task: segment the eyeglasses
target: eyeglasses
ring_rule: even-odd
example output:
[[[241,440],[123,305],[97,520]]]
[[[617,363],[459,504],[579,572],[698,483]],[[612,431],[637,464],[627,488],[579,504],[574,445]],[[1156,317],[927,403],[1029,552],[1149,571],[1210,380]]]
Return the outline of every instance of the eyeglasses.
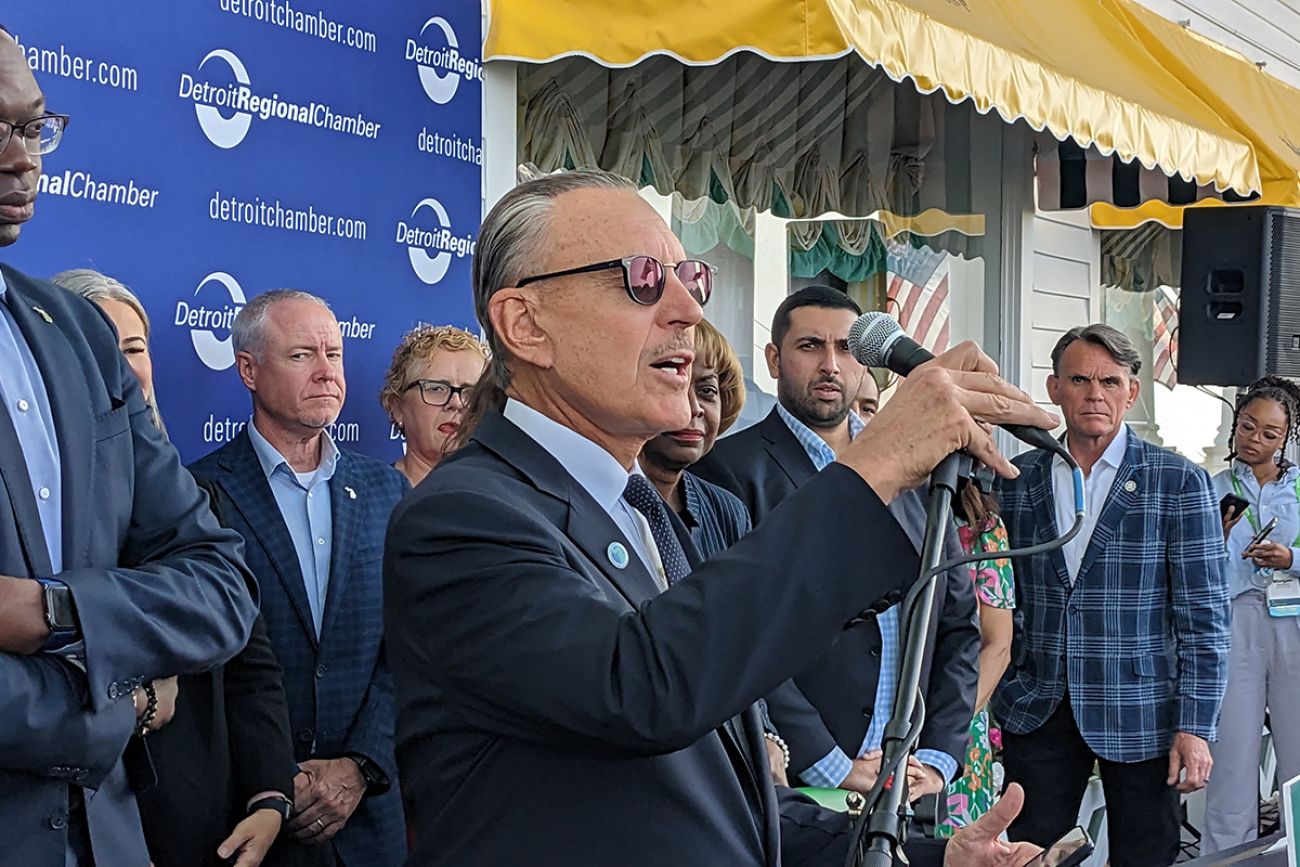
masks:
[[[662,296],[665,286],[668,265],[650,256],[633,256],[529,277],[520,280],[516,285],[522,287],[530,283],[558,277],[597,272],[617,268],[622,269],[625,292],[635,303],[645,306],[655,305]],[[711,296],[716,268],[701,260],[686,259],[671,266],[677,277],[700,306],[705,305]]]
[[[1283,440],[1285,433],[1265,428],[1258,428],[1248,420],[1243,419],[1238,422],[1237,433],[1245,438],[1250,439],[1258,433],[1258,437],[1263,444],[1269,446],[1275,446]]]
[[[57,148],[70,118],[65,115],[48,114],[16,124],[8,121],[0,120],[0,153],[7,147],[13,135],[17,133],[27,153],[32,156],[40,156],[49,154]]]
[[[418,387],[423,401],[428,405],[436,407],[442,407],[449,403],[452,396],[459,395],[463,406],[467,401],[466,394],[473,385],[453,386],[443,381],[426,379],[418,379],[405,386],[405,391]]]

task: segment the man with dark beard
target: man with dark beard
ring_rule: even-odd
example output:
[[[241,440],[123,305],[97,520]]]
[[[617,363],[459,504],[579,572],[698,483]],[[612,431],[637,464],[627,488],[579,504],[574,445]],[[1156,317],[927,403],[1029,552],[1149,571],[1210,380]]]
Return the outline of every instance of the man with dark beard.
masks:
[[[777,380],[778,406],[760,423],[720,442],[692,471],[734,493],[746,503],[755,523],[836,458],[866,426],[850,408],[868,371],[851,355],[847,334],[861,310],[845,293],[827,286],[812,286],[788,296],[774,316],[766,357],[771,375]],[[799,690],[784,690],[768,698],[772,720],[791,751],[790,775],[808,785],[866,792],[874,783],[880,767],[882,732],[891,714],[898,671],[899,610],[897,605],[854,626],[810,669],[794,679]],[[936,598],[934,621],[935,646],[923,675],[926,688],[926,724],[909,768],[909,794],[913,800],[941,792],[960,772],[975,695],[979,634],[974,624],[975,601],[969,576],[961,568],[950,571]],[[918,547],[925,527],[925,502],[917,492],[907,492],[889,505],[889,509]],[[947,555],[961,554],[952,532]]]

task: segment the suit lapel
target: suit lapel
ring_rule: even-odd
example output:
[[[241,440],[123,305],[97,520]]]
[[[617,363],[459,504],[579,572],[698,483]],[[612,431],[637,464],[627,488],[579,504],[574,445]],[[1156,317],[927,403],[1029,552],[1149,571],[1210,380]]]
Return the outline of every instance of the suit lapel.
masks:
[[[7,408],[0,405],[0,501],[0,507],[11,512],[22,548],[23,559],[29,576],[48,576],[53,572],[44,537],[38,508],[31,490],[30,478],[19,440]],[[3,562],[16,564],[16,558],[6,556]]]
[[[798,440],[775,408],[761,424],[761,429],[766,451],[771,458],[782,470],[797,488],[816,475],[816,469],[804,448]]]
[[[1030,496],[1034,515],[1047,515],[1047,522],[1035,521],[1035,526],[1041,527],[1040,538],[1035,538],[1035,543],[1046,542],[1058,537],[1062,531],[1056,526],[1056,503],[1053,479],[1053,453],[1043,451],[1032,465],[1035,475],[1030,481]],[[1064,547],[1058,547],[1049,552],[1049,559],[1061,583],[1068,588],[1072,585],[1064,555]]]
[[[472,438],[522,474],[539,490],[568,504],[569,509],[564,532],[632,606],[636,607],[659,593],[659,586],[611,517],[576,481],[550,453],[496,410],[485,416]],[[623,569],[614,565],[611,550],[616,543],[628,557]]]
[[[1118,525],[1139,495],[1139,484],[1125,484],[1134,480],[1141,462],[1141,439],[1127,431],[1129,437],[1124,459],[1118,469],[1108,495],[1100,512],[1076,578],[1076,584],[1082,580],[1096,560],[1109,544],[1114,535]]]
[[[62,323],[53,321],[21,293],[22,280],[16,279],[13,272],[7,271],[9,309],[33,354],[42,377],[53,416],[61,468],[64,566],[70,570],[85,560],[77,546],[89,543],[90,512],[95,506],[85,494],[92,489],[93,461],[91,426],[86,424],[84,412],[71,410],[89,407],[94,416],[100,416],[122,402],[122,395],[112,395],[115,405],[100,392],[92,393],[86,380],[87,372],[62,330]]]
[[[240,434],[221,463],[227,472],[219,479],[233,505],[242,515],[245,522],[269,559],[313,647],[317,646],[318,642],[299,562],[291,537],[246,431]],[[334,535],[334,548],[339,551],[339,537]]]
[[[352,560],[356,549],[355,538],[366,508],[365,492],[350,460],[346,454],[340,453],[334,474],[329,483],[331,499],[332,543],[330,569],[321,634],[327,635],[341,605],[352,573]]]

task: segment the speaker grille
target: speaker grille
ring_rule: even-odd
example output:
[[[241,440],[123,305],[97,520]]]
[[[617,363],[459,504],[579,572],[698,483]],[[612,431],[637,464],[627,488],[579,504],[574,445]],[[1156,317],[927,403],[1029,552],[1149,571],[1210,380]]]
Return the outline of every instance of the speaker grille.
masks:
[[[1300,377],[1300,211],[1274,211],[1269,214],[1264,242],[1268,258],[1266,263],[1268,310],[1266,359],[1268,372],[1290,377]]]

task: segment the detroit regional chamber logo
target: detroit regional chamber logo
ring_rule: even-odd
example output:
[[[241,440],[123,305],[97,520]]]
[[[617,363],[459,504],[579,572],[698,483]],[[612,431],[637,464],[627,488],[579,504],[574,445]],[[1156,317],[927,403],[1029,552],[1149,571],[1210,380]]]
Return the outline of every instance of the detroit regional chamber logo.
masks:
[[[178,98],[193,102],[197,120],[204,134],[213,145],[223,149],[233,149],[244,141],[254,121],[282,121],[372,140],[378,137],[381,124],[367,119],[362,113],[346,114],[325,103],[313,100],[303,102],[281,97],[279,91],[256,93],[246,64],[230,50],[219,48],[208,53],[199,64],[195,74],[182,73],[179,81]]]
[[[472,234],[457,235],[453,230],[452,222],[445,208],[436,198],[424,198],[416,205],[408,219],[397,222],[396,243],[405,246],[410,264],[417,277],[427,285],[436,285],[445,277],[453,259],[462,259],[473,254],[476,244]]]
[[[177,302],[174,321],[175,326],[189,329],[192,345],[199,359],[205,366],[214,371],[224,371],[234,364],[235,358],[230,331],[235,318],[246,302],[244,291],[235,278],[226,272],[217,271],[209,274],[200,281],[194,292],[194,301],[181,300]]]
[[[459,40],[450,23],[443,17],[431,17],[421,28],[418,38],[408,38],[406,42],[405,59],[416,64],[420,81],[427,96],[436,104],[447,104],[455,97],[462,80],[482,82],[483,76],[483,66],[477,59],[461,55]]]

